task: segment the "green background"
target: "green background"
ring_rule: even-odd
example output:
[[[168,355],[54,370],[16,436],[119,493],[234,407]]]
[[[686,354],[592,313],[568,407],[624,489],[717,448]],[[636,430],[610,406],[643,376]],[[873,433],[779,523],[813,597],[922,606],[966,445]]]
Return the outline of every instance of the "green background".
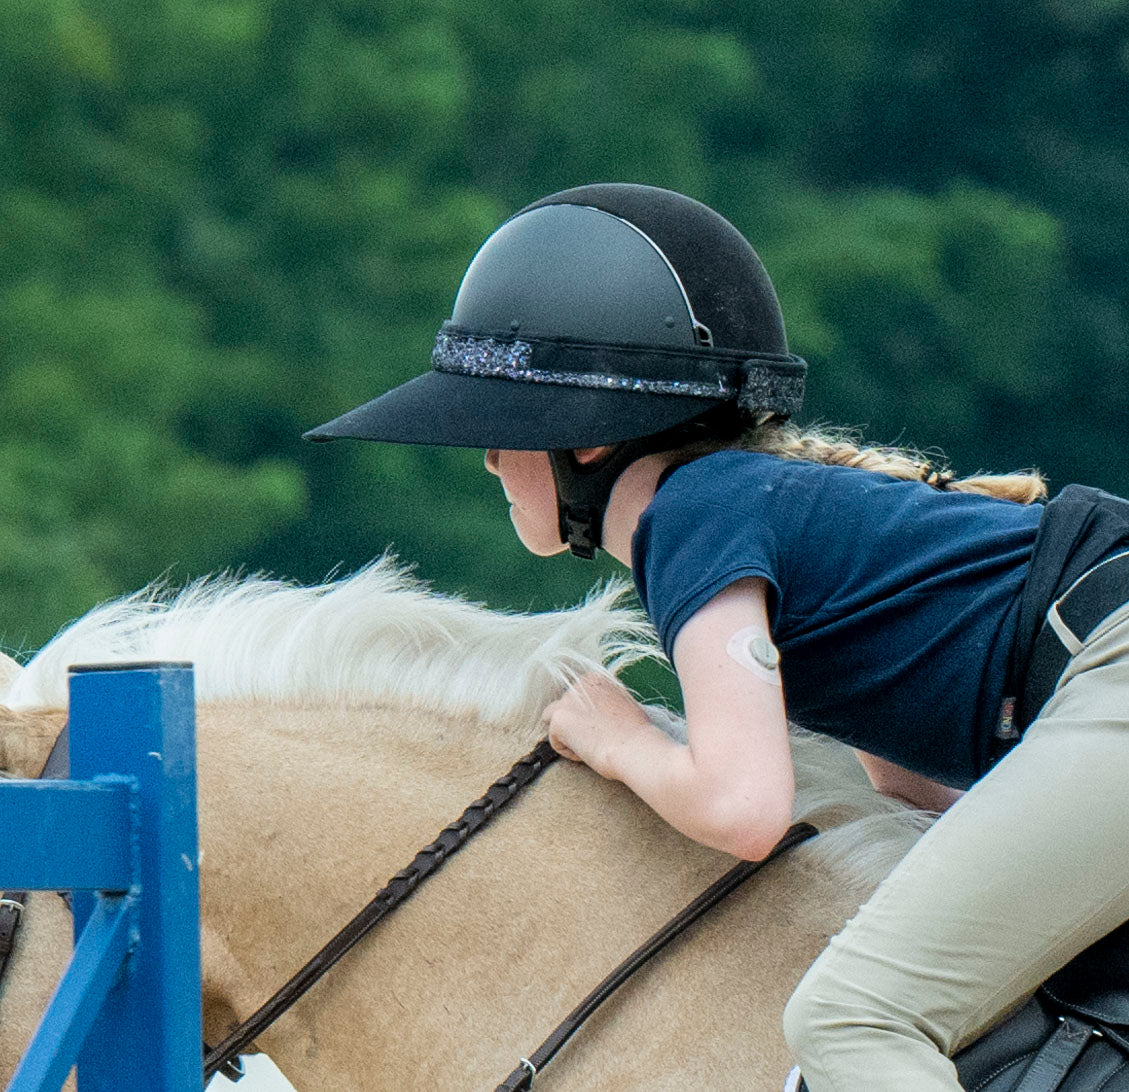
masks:
[[[1126,350],[1129,339],[1129,4],[1123,0],[808,0],[804,3],[560,0],[301,2],[283,0],[0,0],[0,645],[26,652],[97,601],[164,575],[174,583],[220,568],[261,569],[307,581],[354,568],[390,547],[436,585],[501,607],[542,608],[574,601],[613,565],[527,557],[510,529],[500,491],[476,453],[353,443],[303,445],[300,432],[427,368],[431,343],[474,250],[502,218],[536,197],[579,182],[616,179],[671,186],[707,202],[738,224],[761,253],[779,289],[793,349],[811,362],[807,419],[862,427],[872,440],[943,448],[959,472],[1039,465],[1056,489],[1075,479],[1128,493]]]

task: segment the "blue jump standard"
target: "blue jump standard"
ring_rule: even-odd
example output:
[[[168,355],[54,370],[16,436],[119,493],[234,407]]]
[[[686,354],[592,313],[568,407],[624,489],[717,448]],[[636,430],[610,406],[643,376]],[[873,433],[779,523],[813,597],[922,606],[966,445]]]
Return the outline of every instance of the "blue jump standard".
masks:
[[[70,780],[51,782],[9,781],[0,783],[0,888],[74,891],[75,943],[74,954],[7,1092],[56,1092],[76,1063],[79,1092],[190,1092],[202,1089],[198,860],[196,813],[195,715],[192,665],[175,663],[73,667],[70,678]]]

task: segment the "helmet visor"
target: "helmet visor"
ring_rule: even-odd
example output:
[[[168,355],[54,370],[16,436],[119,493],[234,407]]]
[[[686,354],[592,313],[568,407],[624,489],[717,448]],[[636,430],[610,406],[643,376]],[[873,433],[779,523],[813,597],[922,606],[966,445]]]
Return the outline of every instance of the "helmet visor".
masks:
[[[547,450],[595,446],[639,437],[670,428],[723,404],[725,400],[555,385],[550,393],[545,383],[515,381],[501,377],[476,376],[430,371],[306,433],[305,438],[317,441],[353,438],[399,443],[521,450]]]

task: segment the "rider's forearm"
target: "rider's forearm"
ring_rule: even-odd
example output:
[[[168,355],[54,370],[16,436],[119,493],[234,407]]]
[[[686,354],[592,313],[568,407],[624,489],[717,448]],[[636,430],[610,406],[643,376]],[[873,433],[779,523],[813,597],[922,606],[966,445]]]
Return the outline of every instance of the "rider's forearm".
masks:
[[[740,759],[717,763],[655,729],[637,732],[610,757],[613,776],[622,781],[673,827],[701,843],[745,859],[758,860],[767,855],[787,828],[792,816],[792,788],[791,769],[772,770]]]

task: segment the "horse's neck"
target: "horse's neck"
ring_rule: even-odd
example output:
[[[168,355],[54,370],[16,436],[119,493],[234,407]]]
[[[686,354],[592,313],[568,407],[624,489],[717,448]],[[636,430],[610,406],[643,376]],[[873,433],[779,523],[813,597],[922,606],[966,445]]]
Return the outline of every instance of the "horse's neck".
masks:
[[[66,713],[62,710],[51,710],[28,712],[15,712],[0,705],[0,769],[14,776],[26,778],[37,778],[45,763],[48,755],[66,720]]]
[[[733,863],[679,836],[622,787],[561,761],[341,964],[262,1043],[302,1089],[425,1086],[443,1089],[484,1086],[502,1077],[615,964]],[[530,738],[481,732],[453,719],[376,707],[358,709],[202,707],[198,737],[207,1033],[222,1034],[233,1012],[246,1017],[527,747]],[[766,869],[764,880],[747,886],[663,971],[650,971],[606,1011],[617,1016],[587,1031],[553,1079],[564,1090],[615,1087],[695,1088],[712,1065],[728,1079],[741,1071],[755,1088],[780,1080],[788,1059],[779,1031],[780,1009],[801,972],[857,901],[829,909],[828,879],[798,858]],[[679,1061],[667,1035],[673,1020],[691,1056]],[[650,1066],[661,1074],[673,1067],[685,1076],[656,1076],[653,1086],[635,1079]]]
[[[203,881],[224,859],[250,886],[275,884],[274,865],[264,863],[263,841],[285,848],[288,840],[299,838],[321,857],[307,861],[314,871],[341,867],[340,891],[349,888],[353,877],[359,877],[358,895],[383,883],[532,746],[530,738],[467,727],[465,720],[395,704],[374,703],[355,708],[244,703],[201,704],[196,716],[201,838],[206,854]]]

